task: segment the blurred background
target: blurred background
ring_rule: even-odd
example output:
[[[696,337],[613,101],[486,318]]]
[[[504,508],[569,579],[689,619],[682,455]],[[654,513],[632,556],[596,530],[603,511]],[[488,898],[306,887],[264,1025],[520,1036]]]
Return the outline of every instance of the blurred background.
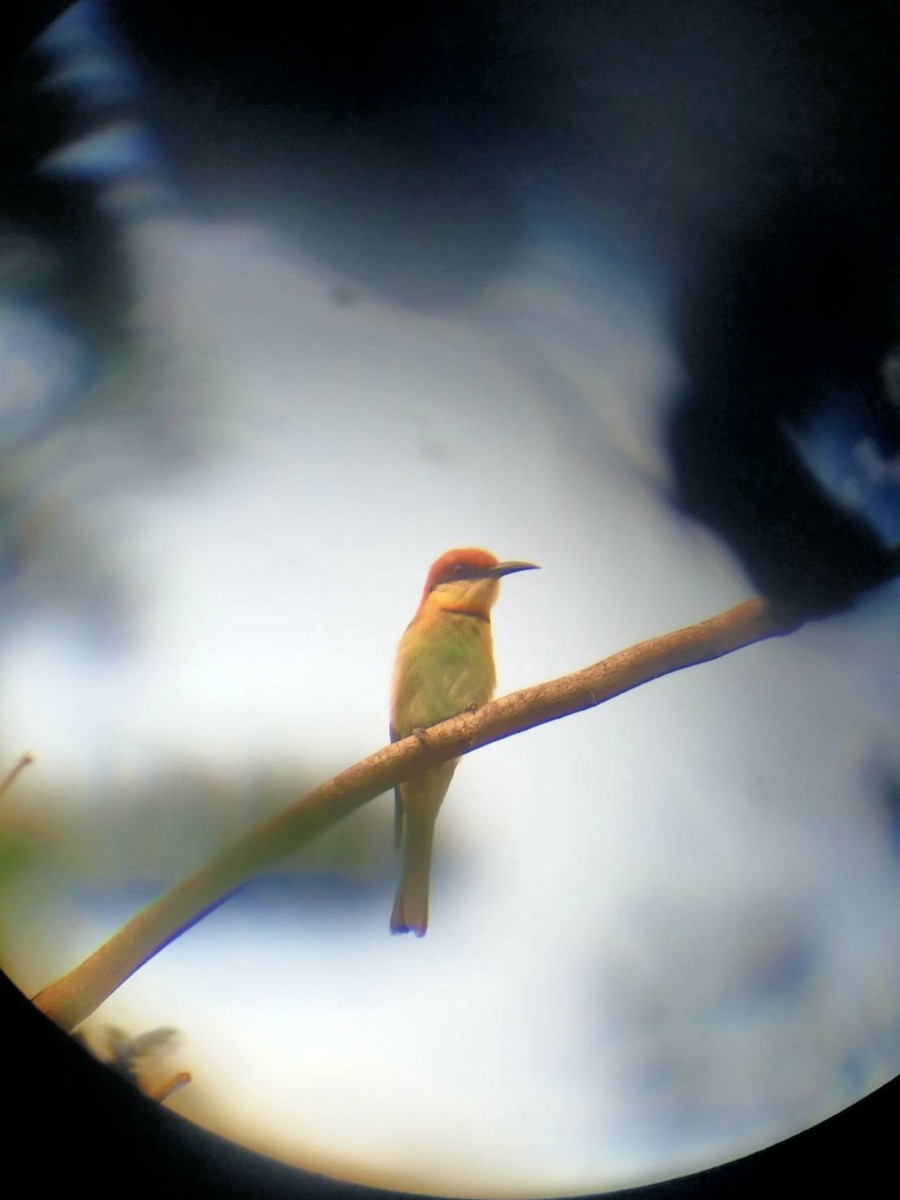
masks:
[[[228,903],[150,962],[85,1025],[85,1037],[102,1055],[108,1030],[177,1029],[144,1064],[149,1077],[192,1071],[171,1107],[243,1144],[339,1177],[450,1195],[537,1195],[624,1186],[709,1165],[787,1136],[844,1107],[900,1071],[900,595],[900,328],[898,324],[897,17],[891,5],[704,3],[387,3],[367,14],[337,5],[287,21],[281,6],[86,0],[66,8],[6,75],[0,101],[0,644],[3,772],[28,750],[37,760],[0,799],[0,953],[5,970],[29,994],[70,969],[144,905],[259,820],[385,742],[392,656],[433,558],[454,545],[479,545],[544,569],[506,580],[493,622],[501,693],[559,675],[761,592],[811,621],[795,634],[653,683],[606,706],[487,748],[463,760],[440,818],[428,937],[390,938],[387,925],[397,875],[390,796],[376,801]]]

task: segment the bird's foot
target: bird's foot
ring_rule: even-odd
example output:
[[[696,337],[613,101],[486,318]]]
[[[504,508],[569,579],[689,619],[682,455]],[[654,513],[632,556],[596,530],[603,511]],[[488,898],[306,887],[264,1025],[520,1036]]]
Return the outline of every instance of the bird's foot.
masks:
[[[412,730],[411,733],[421,745],[427,748],[431,746],[425,729],[421,727],[417,727]]]

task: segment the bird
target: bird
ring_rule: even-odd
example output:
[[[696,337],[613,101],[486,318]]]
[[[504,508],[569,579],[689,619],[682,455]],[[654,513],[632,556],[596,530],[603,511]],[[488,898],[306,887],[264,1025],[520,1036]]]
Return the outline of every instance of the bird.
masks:
[[[430,566],[419,606],[399,642],[392,681],[390,735],[392,742],[415,734],[467,710],[473,710],[492,699],[496,683],[491,628],[491,610],[497,598],[502,576],[538,568],[536,563],[500,560],[481,548],[457,548],[443,554]],[[429,883],[435,822],[459,759],[455,759],[424,770],[395,789],[395,833],[397,848],[402,851],[401,874],[390,923],[391,932],[424,935],[428,926]]]

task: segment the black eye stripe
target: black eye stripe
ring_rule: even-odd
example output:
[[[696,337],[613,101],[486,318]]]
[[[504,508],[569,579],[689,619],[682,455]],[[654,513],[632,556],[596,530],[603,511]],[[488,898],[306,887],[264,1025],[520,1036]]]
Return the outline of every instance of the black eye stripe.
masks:
[[[487,570],[464,564],[456,564],[442,573],[434,582],[435,587],[445,583],[462,581],[470,579],[475,580],[487,577]]]

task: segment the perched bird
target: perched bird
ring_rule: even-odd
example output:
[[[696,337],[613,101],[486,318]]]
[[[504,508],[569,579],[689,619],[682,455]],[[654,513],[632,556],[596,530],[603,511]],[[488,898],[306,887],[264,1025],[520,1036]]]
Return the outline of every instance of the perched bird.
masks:
[[[393,678],[390,737],[393,742],[491,700],[496,683],[489,613],[498,596],[501,576],[535,568],[536,564],[514,561],[500,562],[491,554],[475,547],[447,551],[430,567],[419,607],[399,642]],[[427,769],[394,790],[397,846],[402,845],[402,872],[391,920],[392,933],[414,932],[421,937],[427,930],[429,881],[435,821],[458,761],[452,760]]]

